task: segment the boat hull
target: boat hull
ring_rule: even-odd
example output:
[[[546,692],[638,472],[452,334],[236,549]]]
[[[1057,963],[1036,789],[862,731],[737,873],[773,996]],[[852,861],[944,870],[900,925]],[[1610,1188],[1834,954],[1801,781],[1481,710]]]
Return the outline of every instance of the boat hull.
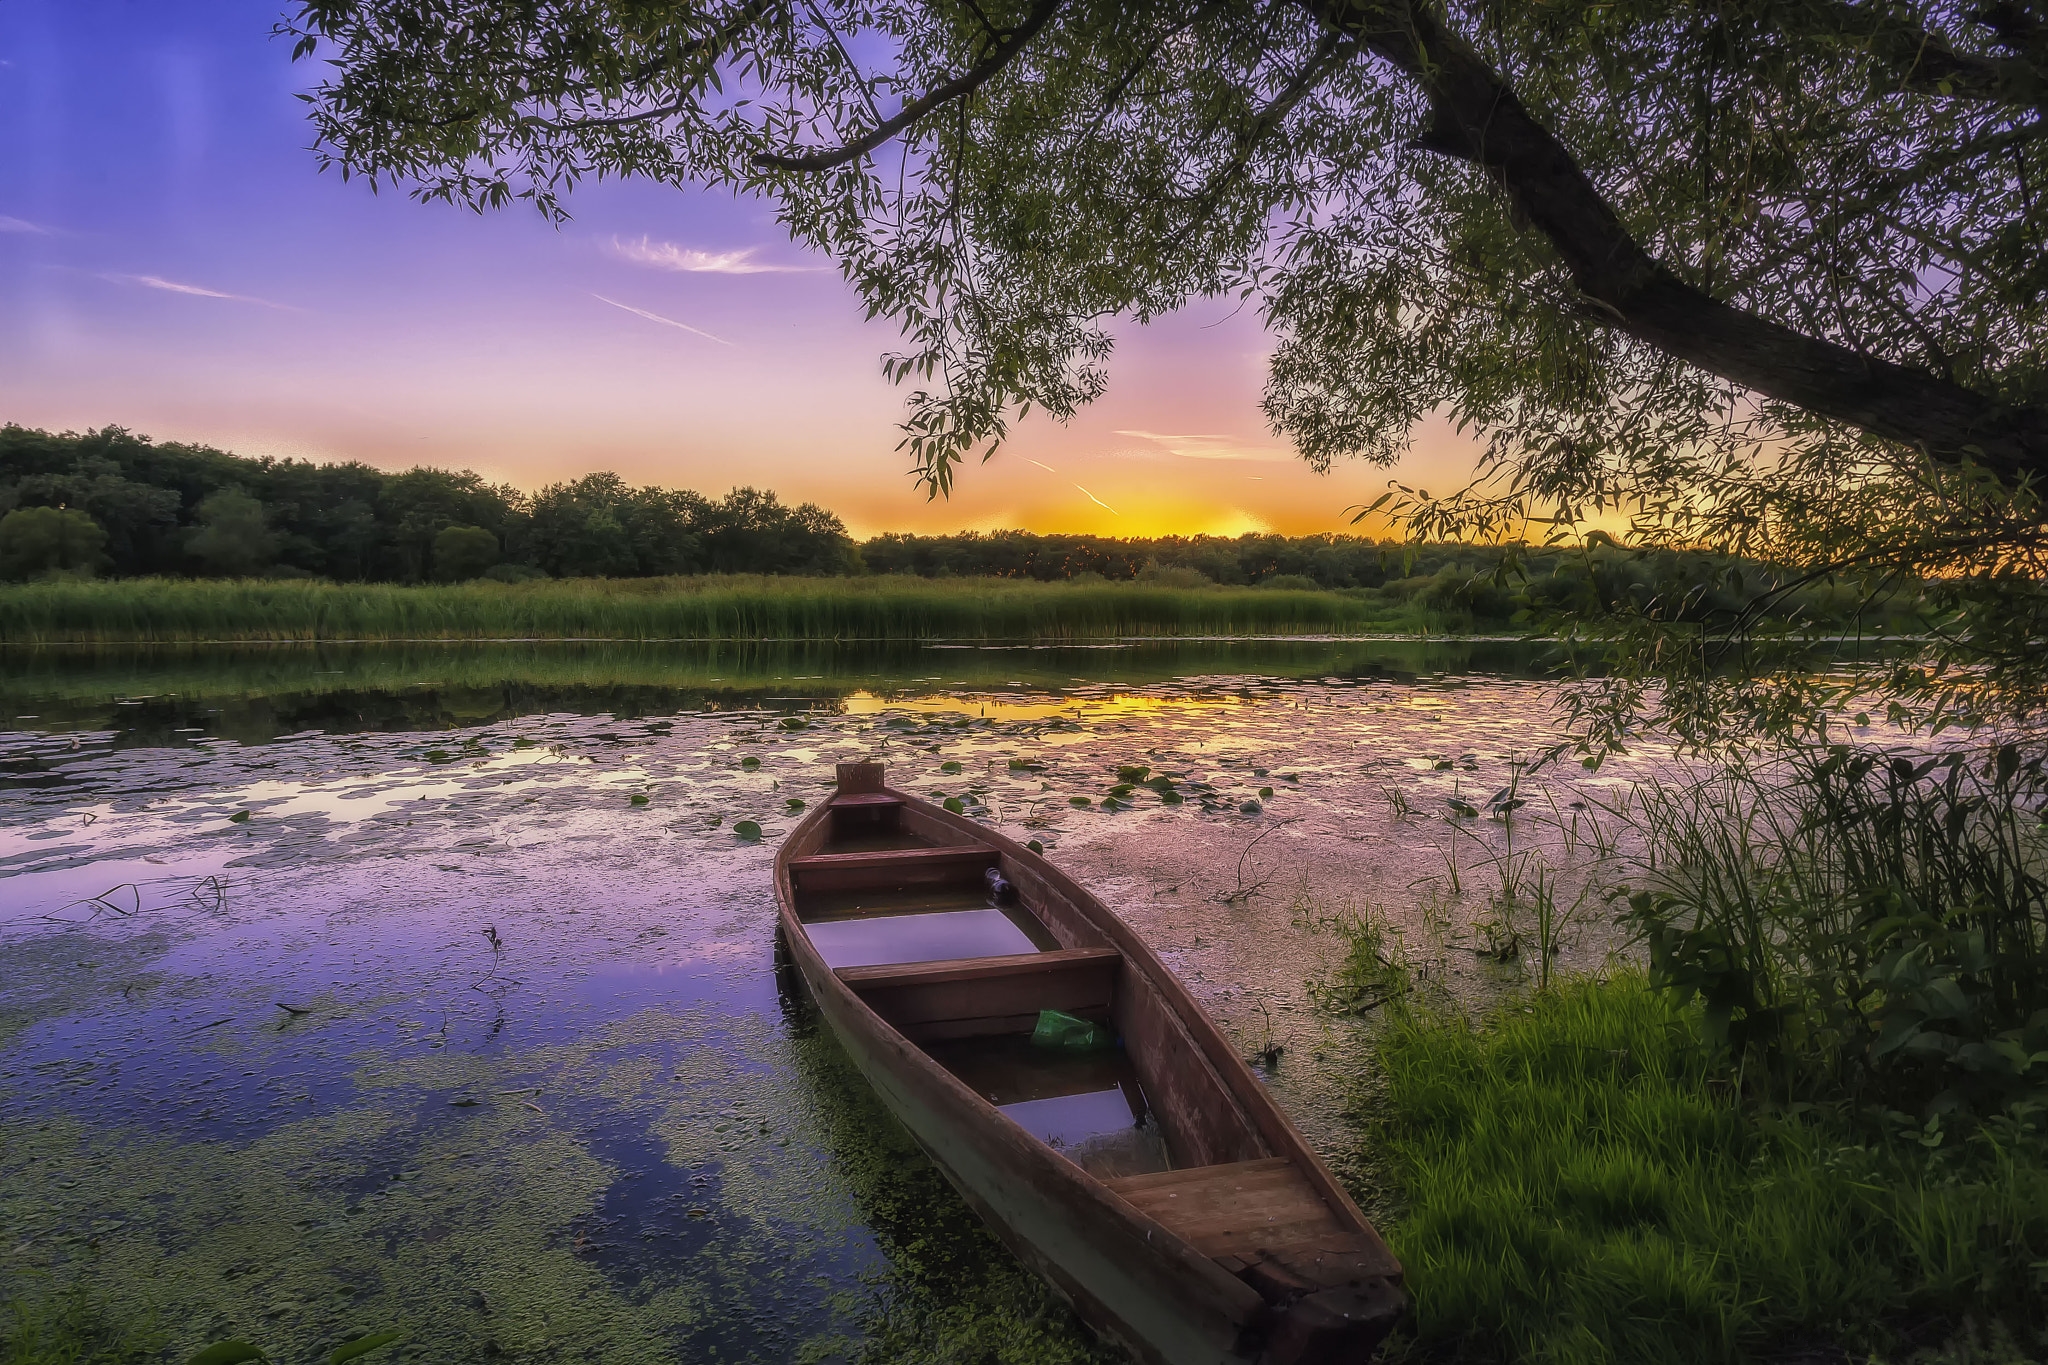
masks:
[[[1149,1365],[1363,1365],[1404,1308],[1399,1264],[1220,1031],[1132,930],[1070,878],[1002,834],[881,785],[879,765],[841,765],[839,792],[796,827],[777,854],[776,883],[784,946],[823,1020],[877,1096],[999,1238],[1068,1301],[1083,1320]],[[1155,1174],[1099,1176],[1028,1131],[913,1041],[1028,1034],[1043,1008],[1089,1010],[1115,1027],[1165,1139],[1171,1166]],[[824,924],[877,912],[864,906],[937,905],[985,876],[991,897],[1021,904],[1049,940],[1032,952],[992,946],[989,956],[831,967],[797,905]]]
[[[1111,1208],[1091,1209],[1059,1187],[1063,1172],[1021,1170],[991,1150],[1010,1156],[1008,1137],[972,1113],[962,1113],[948,1095],[930,1093],[920,1069],[900,1066],[892,1039],[879,1038],[832,983],[823,961],[797,943],[790,948],[810,995],[832,1033],[890,1113],[906,1128],[950,1183],[1014,1254],[1055,1288],[1085,1322],[1149,1365],[1254,1365],[1258,1343],[1246,1340],[1246,1324],[1219,1310],[1213,1284],[1189,1281],[1178,1266],[1162,1262],[1126,1212]],[[1065,1160],[1048,1152],[1048,1164]]]

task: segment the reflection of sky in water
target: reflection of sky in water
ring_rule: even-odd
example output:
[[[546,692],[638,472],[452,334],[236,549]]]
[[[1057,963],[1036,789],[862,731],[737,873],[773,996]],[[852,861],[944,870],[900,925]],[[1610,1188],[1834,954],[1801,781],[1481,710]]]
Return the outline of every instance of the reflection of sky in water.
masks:
[[[832,762],[880,756],[898,786],[962,802],[1018,835],[1058,845],[1135,837],[1244,839],[1279,820],[1360,839],[1416,839],[1389,828],[1386,788],[1431,811],[1450,796],[1483,800],[1551,736],[1551,719],[1532,684],[1484,677],[1443,684],[1216,675],[1124,685],[1099,680],[1060,687],[973,687],[890,700],[876,688],[754,707],[630,717],[543,710],[431,733],[306,732],[270,743],[132,744],[116,729],[0,734],[0,1218],[11,1230],[0,1276],[84,1265],[119,1306],[156,1310],[187,1352],[208,1334],[243,1334],[300,1357],[387,1319],[411,1323],[419,1358],[786,1359],[837,1340],[889,1340],[948,1294],[975,1311],[976,1274],[923,1275],[917,1255],[989,1259],[985,1241],[914,1249],[964,1216],[902,1194],[920,1164],[902,1152],[874,1159],[876,1115],[774,973],[773,843],[829,786]],[[1095,1100],[1131,1117],[1115,1090],[1012,1107],[1066,1141],[1096,1130]],[[1129,767],[1170,776],[1177,804],[1140,785],[1104,809]],[[759,844],[732,835],[741,818],[764,825]],[[1057,1315],[1017,1332],[1065,1332]]]

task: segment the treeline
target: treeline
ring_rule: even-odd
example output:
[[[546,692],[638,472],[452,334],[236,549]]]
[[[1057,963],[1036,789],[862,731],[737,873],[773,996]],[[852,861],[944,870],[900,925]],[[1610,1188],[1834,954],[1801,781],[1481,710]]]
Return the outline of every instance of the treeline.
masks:
[[[527,495],[469,472],[419,468],[391,475],[370,466],[240,457],[208,447],[151,441],[119,429],[59,435],[12,425],[0,427],[0,579],[58,576],[285,578],[412,584],[489,578],[637,578],[712,573],[1135,582],[1170,588],[1241,587],[1340,590],[1441,629],[1512,628],[1575,616],[1647,609],[1699,618],[1731,617],[1776,584],[1768,567],[1705,554],[1630,551],[1596,534],[1585,548],[1543,549],[1393,542],[1333,535],[1127,538],[1007,531],[938,535],[885,534],[856,546],[835,514],[814,505],[785,506],[772,493],[739,487],[718,500],[685,490],[630,486],[613,473],[595,473]],[[1876,622],[1855,586],[1807,586],[1773,603],[1772,615],[1838,625],[1901,626],[1915,602],[1895,599]]]
[[[773,494],[740,487],[717,501],[689,491],[630,487],[614,474],[597,473],[529,495],[469,473],[418,467],[395,475],[358,462],[330,464],[238,456],[204,446],[154,442],[121,429],[57,434],[10,425],[0,427],[0,576],[22,579],[52,572],[119,576],[271,577],[412,583],[489,577],[629,577],[713,572],[830,575],[857,570],[856,550],[838,517],[815,505],[785,506]]]
[[[1590,617],[1643,611],[1701,621],[1733,619],[1769,594],[1767,618],[1898,630],[1913,627],[1918,595],[1907,591],[1873,608],[1860,585],[1817,583],[1780,595],[1781,572],[1756,562],[1696,552],[1631,550],[1596,531],[1577,547],[1496,547],[1380,541],[1332,535],[1289,537],[1259,534],[1138,539],[1002,531],[941,536],[883,535],[864,542],[859,551],[868,571],[938,577],[989,575],[1045,581],[1084,578],[1149,581],[1165,586],[1199,587],[1207,584],[1344,591],[1376,599],[1392,608],[1409,608],[1438,629],[1534,627],[1564,616]]]

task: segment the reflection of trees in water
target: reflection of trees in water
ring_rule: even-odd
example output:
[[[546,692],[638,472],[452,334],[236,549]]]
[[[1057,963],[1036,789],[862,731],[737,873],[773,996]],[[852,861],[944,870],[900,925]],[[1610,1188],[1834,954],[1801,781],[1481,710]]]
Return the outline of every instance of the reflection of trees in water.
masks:
[[[884,1109],[818,1014],[777,936],[777,990],[792,1040],[796,1071],[816,1106],[820,1140],[835,1171],[846,1183],[888,1266],[856,1313],[861,1339],[847,1343],[847,1358],[877,1365],[1075,1365],[1122,1360],[1122,1354],[1098,1342],[1039,1278],[1016,1261],[951,1187],[900,1124]]]
[[[406,732],[479,725],[549,711],[631,718],[684,711],[833,704],[852,691],[917,694],[1013,684],[1061,690],[1083,676],[1104,684],[1154,684],[1187,676],[1345,677],[1402,683],[1443,672],[1532,677],[1540,652],[1517,641],[1189,641],[1132,644],[1123,648],[932,649],[910,642],[513,643],[392,645],[171,646],[152,648],[51,647],[7,650],[0,710],[54,725],[121,730],[129,743],[162,743],[174,729],[191,726],[250,743],[314,728],[337,732]]]

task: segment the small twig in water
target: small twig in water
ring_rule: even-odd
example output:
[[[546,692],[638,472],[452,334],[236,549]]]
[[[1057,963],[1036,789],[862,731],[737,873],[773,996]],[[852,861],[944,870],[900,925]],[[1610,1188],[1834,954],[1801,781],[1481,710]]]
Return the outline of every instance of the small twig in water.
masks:
[[[1230,893],[1216,898],[1226,903],[1236,903],[1248,900],[1272,880],[1273,873],[1249,885],[1245,883],[1246,864],[1254,847],[1268,836],[1302,819],[1297,816],[1277,822],[1250,840],[1241,852],[1236,869],[1236,890]]]

